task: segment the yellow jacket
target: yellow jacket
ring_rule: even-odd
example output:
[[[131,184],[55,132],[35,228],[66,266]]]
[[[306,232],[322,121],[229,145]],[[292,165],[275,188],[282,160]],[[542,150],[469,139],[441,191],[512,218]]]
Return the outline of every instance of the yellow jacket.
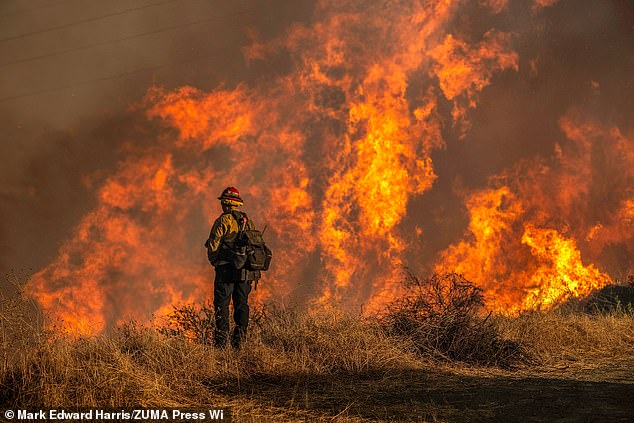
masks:
[[[239,230],[237,221],[229,211],[220,215],[215,221],[211,229],[209,237],[205,244],[208,249],[208,257],[214,266],[230,263],[227,260],[218,260],[221,246],[223,242],[230,244],[235,240]],[[250,218],[247,218],[247,224],[245,229],[254,230],[255,226]]]

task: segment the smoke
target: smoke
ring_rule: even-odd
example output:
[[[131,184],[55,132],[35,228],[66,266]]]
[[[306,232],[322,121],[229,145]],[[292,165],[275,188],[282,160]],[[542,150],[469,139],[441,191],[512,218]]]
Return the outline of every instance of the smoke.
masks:
[[[562,1],[489,1],[423,2],[327,2],[278,5],[274,8],[244,2],[255,13],[246,24],[237,18],[174,38],[165,50],[145,45],[137,63],[142,66],[183,59],[184,51],[210,49],[216,60],[156,71],[159,86],[149,89],[154,72],[121,85],[116,93],[69,104],[67,120],[78,114],[72,108],[81,106],[86,116],[71,135],[53,137],[54,127],[29,133],[29,139],[49,140],[49,148],[25,155],[11,174],[14,187],[4,194],[2,214],[11,220],[3,231],[3,249],[27,264],[30,245],[51,219],[61,223],[43,248],[31,290],[45,307],[80,333],[98,331],[128,316],[144,317],[164,311],[171,302],[200,299],[209,295],[210,273],[199,244],[216,212],[214,198],[225,185],[238,185],[257,224],[269,223],[268,236],[276,252],[275,265],[257,296],[260,300],[295,299],[377,305],[399,293],[399,266],[425,272],[444,266],[459,270],[499,299],[497,306],[523,307],[554,302],[571,291],[578,296],[632,270],[632,113],[634,33],[628,23],[633,7],[625,2]],[[132,110],[103,119],[104,96],[136,103]],[[16,228],[26,228],[29,235],[20,248]],[[24,118],[25,112],[16,107],[8,124]],[[23,193],[39,179],[39,183],[28,201]],[[61,115],[39,112],[56,122],[65,121]],[[155,16],[137,27],[150,27]],[[231,13],[215,8],[207,13]]]
[[[101,182],[104,174],[112,170],[118,158],[117,146],[133,134],[131,130],[139,118],[133,114],[101,118],[98,122],[79,123],[75,129],[55,130],[49,127],[24,131],[19,126],[4,132],[10,142],[3,146],[6,163],[2,172],[3,186],[0,213],[2,220],[1,234],[3,255],[0,264],[4,274],[10,269],[37,269],[54,259],[55,250],[88,208],[94,205],[93,187]],[[8,128],[15,124],[6,122]],[[8,120],[16,118],[4,116]]]
[[[293,23],[305,19],[311,9],[311,2],[277,2],[279,9],[270,7],[264,2],[212,2],[192,0],[184,2],[139,1],[122,4],[70,1],[51,3],[5,1],[0,4],[1,39],[14,38],[0,43],[0,127],[2,131],[0,178],[2,183],[0,193],[0,272],[3,276],[0,286],[5,287],[5,276],[11,269],[35,272],[54,260],[58,249],[81,219],[96,203],[95,191],[122,158],[121,147],[133,140],[138,146],[151,144],[159,133],[141,112],[129,110],[129,105],[138,102],[156,79],[169,88],[189,84],[210,90],[221,83],[231,84],[280,69],[246,67],[240,48],[250,42],[249,34],[254,31],[271,38]],[[46,28],[62,28],[45,32]]]
[[[547,158],[554,156],[557,146],[568,142],[559,120],[569,113],[581,113],[594,120],[630,134],[634,101],[626,92],[634,84],[630,71],[634,69],[632,44],[634,33],[625,23],[633,8],[625,2],[562,2],[537,14],[521,2],[509,2],[507,9],[487,18],[470,10],[468,14],[472,32],[474,24],[482,27],[481,32],[491,27],[513,30],[515,35],[513,47],[520,57],[518,70],[497,75],[494,83],[482,92],[479,104],[470,114],[471,129],[463,140],[455,142],[448,141],[446,149],[437,151],[432,155],[439,181],[426,196],[414,200],[412,206],[421,211],[421,220],[417,223],[425,227],[428,237],[423,256],[428,257],[451,243],[465,228],[461,196],[467,191],[486,186],[490,177],[500,174],[522,160],[536,157]],[[445,128],[445,138],[456,139],[454,128]]]

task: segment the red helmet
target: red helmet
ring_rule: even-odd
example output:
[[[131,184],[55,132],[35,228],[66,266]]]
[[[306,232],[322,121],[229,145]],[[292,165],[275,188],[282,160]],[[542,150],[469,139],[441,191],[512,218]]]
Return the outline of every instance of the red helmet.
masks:
[[[226,187],[228,188],[224,189],[220,197],[217,198],[220,200],[230,200],[237,201],[242,203],[243,201],[240,196],[240,194],[237,188],[233,187]]]

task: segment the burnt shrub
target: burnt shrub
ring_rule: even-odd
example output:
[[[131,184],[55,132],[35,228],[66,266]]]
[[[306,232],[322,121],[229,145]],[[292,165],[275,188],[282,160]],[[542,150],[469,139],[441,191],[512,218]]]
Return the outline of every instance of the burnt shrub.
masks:
[[[590,294],[584,301],[584,311],[592,313],[622,313],[634,315],[634,285],[608,285]]]
[[[409,339],[417,353],[424,356],[488,366],[497,366],[505,368],[530,361],[531,357],[526,347],[520,342],[503,338],[495,325],[490,319],[491,313],[486,314],[482,289],[476,286],[461,275],[456,273],[436,274],[427,279],[421,279],[406,270],[404,278],[405,295],[387,305],[379,320],[390,334]]]
[[[211,345],[213,342],[213,335],[215,327],[214,312],[213,305],[208,302],[201,304],[186,304],[174,306],[172,312],[167,315],[168,322],[158,328],[159,333],[169,337],[182,337],[197,343],[204,345]]]

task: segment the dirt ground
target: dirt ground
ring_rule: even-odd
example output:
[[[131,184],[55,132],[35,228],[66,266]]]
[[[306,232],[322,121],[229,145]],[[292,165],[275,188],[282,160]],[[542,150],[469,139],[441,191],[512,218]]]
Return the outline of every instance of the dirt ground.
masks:
[[[325,377],[288,376],[272,378],[255,375],[236,386],[226,386],[222,391],[222,396],[238,404],[250,404],[245,408],[239,406],[233,411],[235,421],[257,420],[261,417],[274,419],[277,409],[279,420],[286,420],[399,421],[477,422],[481,421],[504,422],[634,422],[634,351],[631,356],[618,359],[601,357],[581,362],[562,359],[557,365],[535,367],[523,370],[508,371],[465,368],[430,368],[397,373],[392,372],[356,374],[347,379],[341,376]]]

